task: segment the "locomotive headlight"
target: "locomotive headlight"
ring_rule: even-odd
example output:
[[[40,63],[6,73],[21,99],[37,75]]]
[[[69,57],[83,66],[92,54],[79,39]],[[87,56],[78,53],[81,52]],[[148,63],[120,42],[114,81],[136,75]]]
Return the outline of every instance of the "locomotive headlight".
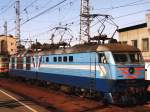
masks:
[[[135,70],[133,67],[130,67],[128,71],[130,74],[134,74]]]

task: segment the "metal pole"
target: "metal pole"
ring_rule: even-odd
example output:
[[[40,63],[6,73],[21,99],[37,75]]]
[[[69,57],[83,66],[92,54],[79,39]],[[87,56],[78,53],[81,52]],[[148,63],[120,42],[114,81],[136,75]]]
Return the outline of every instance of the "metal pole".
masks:
[[[7,36],[7,21],[5,21],[4,26],[4,35]]]
[[[7,21],[5,21],[4,26],[4,30],[5,40],[4,38],[5,43],[4,41],[5,47],[5,53],[8,53],[8,47],[7,42],[8,44],[7,39]]]
[[[17,42],[17,46],[20,46],[20,0],[16,0],[16,8],[15,6],[16,14],[16,22],[15,20],[16,28],[16,36]]]
[[[89,0],[81,0],[80,12],[80,43],[83,43],[81,41],[86,42],[90,42],[90,16],[89,18],[90,11],[89,4]]]

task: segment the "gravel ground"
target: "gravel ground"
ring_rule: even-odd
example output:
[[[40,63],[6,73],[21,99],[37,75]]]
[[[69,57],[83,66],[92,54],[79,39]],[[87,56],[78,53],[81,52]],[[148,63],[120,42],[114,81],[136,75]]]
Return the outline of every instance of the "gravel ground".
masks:
[[[90,100],[83,98],[82,98],[75,96],[70,96],[65,94],[61,92],[51,90],[45,89],[47,88],[38,87],[34,85],[30,85],[22,82],[17,82],[13,80],[4,78],[0,78],[0,85],[1,87],[14,92],[32,99],[33,100],[46,108],[48,108],[52,109],[57,112],[150,112],[150,103],[149,103],[145,105],[140,105],[132,107],[120,107],[113,105],[104,105],[103,103]]]

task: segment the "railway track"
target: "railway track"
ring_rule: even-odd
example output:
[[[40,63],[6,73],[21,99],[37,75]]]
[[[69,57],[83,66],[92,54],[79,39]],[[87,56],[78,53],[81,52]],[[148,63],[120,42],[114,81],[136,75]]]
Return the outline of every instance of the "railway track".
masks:
[[[29,84],[22,82],[21,81],[17,82],[15,80],[4,78],[0,78],[0,85],[1,87],[14,92],[21,95],[28,97],[33,100],[39,104],[44,106],[46,108],[51,110],[52,109],[57,112],[117,112],[150,112],[150,105],[149,103],[144,105],[138,105],[130,107],[120,107],[113,105],[106,105],[99,101],[95,101],[79,97],[65,94],[59,91],[56,91],[41,87],[34,85]]]

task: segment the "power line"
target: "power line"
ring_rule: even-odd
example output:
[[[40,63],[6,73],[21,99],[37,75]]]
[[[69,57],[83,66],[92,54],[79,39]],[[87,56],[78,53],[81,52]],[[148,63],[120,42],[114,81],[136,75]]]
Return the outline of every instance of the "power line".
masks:
[[[76,1],[77,2],[79,0],[73,0],[71,1],[70,2],[65,4],[64,6],[63,4],[61,8],[68,5],[70,6],[69,9],[68,11],[67,9],[67,13],[69,16],[70,12],[69,14],[70,10],[72,15],[74,10],[72,12],[72,8]],[[61,22],[67,21],[64,19],[66,19],[66,13],[62,16],[64,17],[61,17],[60,21],[61,19]],[[72,22],[72,18],[73,19],[76,17],[72,17],[71,20]],[[76,18],[79,16],[80,18],[80,16],[79,14]],[[67,20],[68,23],[68,18]]]
[[[124,17],[133,15],[145,12],[146,11],[150,11],[150,9],[146,9],[148,10],[143,10],[131,13],[125,15],[117,16],[119,17],[114,17],[114,19],[124,18],[122,17]]]
[[[6,9],[1,11],[0,14],[0,15],[7,11],[9,9],[13,6],[14,6],[15,2],[11,3],[7,8],[6,6]]]
[[[7,3],[6,2],[6,6],[5,4],[1,9],[1,10],[5,9],[8,5],[9,4],[13,1],[11,0]]]
[[[130,25],[134,23],[144,22],[145,20],[146,19],[142,19],[140,20],[134,21],[124,24],[120,25],[123,26],[129,26],[130,23]],[[123,28],[122,26],[121,28]]]
[[[27,6],[22,10],[25,11],[35,3],[39,0],[35,0],[32,2]]]
[[[68,0],[64,0],[60,2],[55,5],[54,5],[51,7],[50,7],[47,9],[32,17],[22,23],[21,26],[34,19],[40,16],[53,9],[58,6],[67,1]],[[12,28],[12,29],[7,32],[10,32],[12,31],[16,28]]]
[[[68,0],[64,0],[55,5],[43,11],[36,15],[25,21],[20,25],[22,25],[40,16],[44,14],[50,10],[51,10],[56,7],[60,5],[66,1]]]
[[[118,9],[118,8],[130,7],[130,6],[144,5],[144,4],[149,4],[150,2],[142,2],[142,3],[136,3],[140,1],[132,2],[124,5],[115,6],[110,8],[101,8],[101,9],[94,9],[94,10],[102,10],[102,9],[106,9],[107,11],[110,11],[115,9]],[[141,0],[140,0],[141,1]]]

